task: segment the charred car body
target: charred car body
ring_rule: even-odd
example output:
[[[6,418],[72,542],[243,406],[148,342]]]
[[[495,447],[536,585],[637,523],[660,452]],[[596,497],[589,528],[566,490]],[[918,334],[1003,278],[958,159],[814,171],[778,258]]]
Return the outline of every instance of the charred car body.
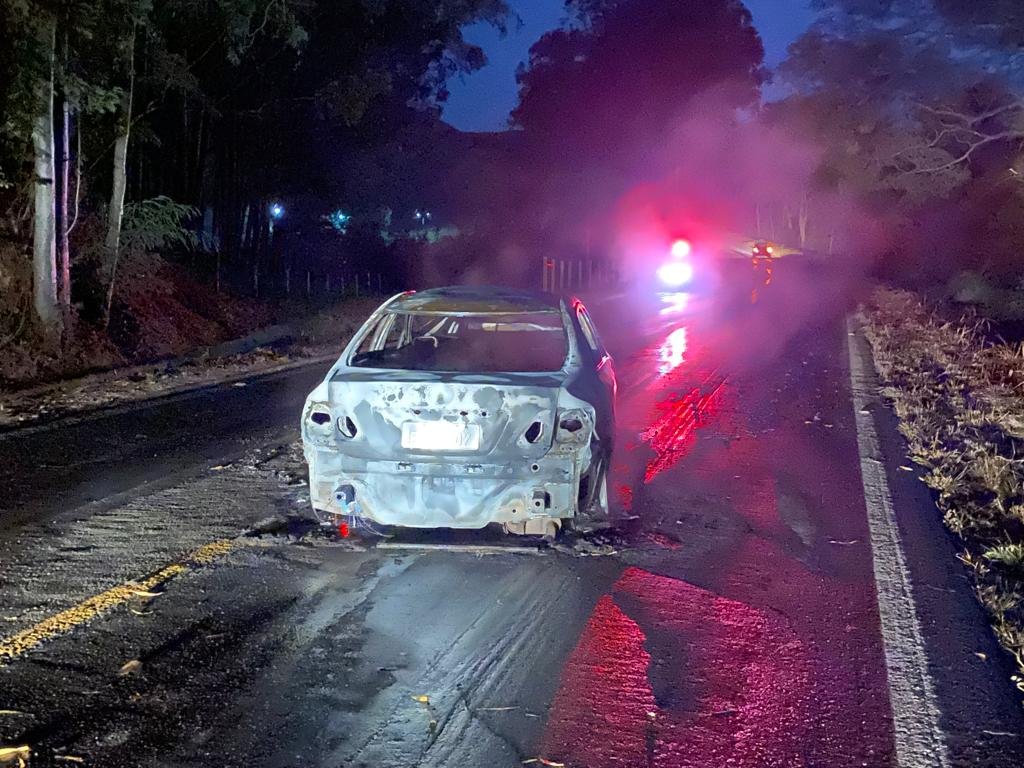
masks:
[[[581,301],[497,288],[455,287],[399,294],[386,302],[367,320],[322,382],[307,398],[302,417],[302,433],[313,508],[323,521],[352,516],[395,526],[476,528],[499,522],[511,533],[550,533],[582,512],[607,513],[607,473],[613,446],[615,381],[613,366]]]

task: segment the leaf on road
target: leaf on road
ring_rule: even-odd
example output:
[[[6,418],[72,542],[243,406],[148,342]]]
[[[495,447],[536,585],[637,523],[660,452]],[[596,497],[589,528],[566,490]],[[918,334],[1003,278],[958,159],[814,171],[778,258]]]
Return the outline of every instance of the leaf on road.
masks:
[[[124,677],[139,672],[143,666],[141,661],[137,659],[133,659],[124,664],[120,669],[118,675]]]
[[[425,695],[412,695],[411,698],[419,703],[424,704],[429,704],[430,700],[429,696]]]
[[[161,596],[164,593],[156,592],[152,592],[139,589],[140,590],[132,590],[132,595],[135,596],[147,599],[149,599]]]
[[[76,763],[84,763],[86,762],[84,758],[78,756],[68,755],[58,755],[54,757],[55,760],[60,761]]]
[[[539,764],[544,766],[548,766],[548,768],[565,768],[565,764],[563,763],[551,761],[541,757],[523,760],[523,765],[532,764]]]
[[[13,747],[0,747],[0,765],[15,765],[20,768],[24,768],[28,765],[27,761],[31,755],[31,748],[27,745]]]
[[[10,709],[0,709],[0,716],[16,716],[27,715],[28,713],[22,711]]]

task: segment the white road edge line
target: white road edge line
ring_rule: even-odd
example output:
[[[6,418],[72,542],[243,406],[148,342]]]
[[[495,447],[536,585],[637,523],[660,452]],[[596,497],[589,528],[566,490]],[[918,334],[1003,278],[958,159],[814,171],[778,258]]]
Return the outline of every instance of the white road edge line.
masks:
[[[909,573],[894,512],[892,494],[888,484],[877,432],[869,405],[877,399],[873,367],[870,373],[858,344],[858,327],[852,314],[846,320],[852,396],[862,477],[893,720],[897,764],[902,768],[949,768],[950,760],[944,736],[940,726],[940,715],[921,629],[916,612]]]

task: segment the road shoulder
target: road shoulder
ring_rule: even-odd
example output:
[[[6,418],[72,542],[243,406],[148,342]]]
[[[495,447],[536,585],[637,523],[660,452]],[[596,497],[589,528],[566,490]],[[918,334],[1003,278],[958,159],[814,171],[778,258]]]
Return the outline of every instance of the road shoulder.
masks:
[[[952,765],[1018,766],[1018,756],[1024,752],[1024,710],[1010,680],[1016,667],[995,640],[986,613],[974,595],[971,576],[957,559],[959,546],[945,526],[928,488],[921,481],[919,468],[908,471],[907,446],[898,429],[898,419],[880,394],[869,346],[858,324],[849,340],[860,360],[865,383],[873,395],[866,407],[876,432],[882,467],[893,501],[893,510],[904,560],[910,578],[918,622],[928,659],[928,667]]]

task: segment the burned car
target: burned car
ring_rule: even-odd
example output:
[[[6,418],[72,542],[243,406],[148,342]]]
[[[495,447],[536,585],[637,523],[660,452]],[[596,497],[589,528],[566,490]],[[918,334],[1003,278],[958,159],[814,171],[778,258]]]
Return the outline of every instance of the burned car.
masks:
[[[432,528],[480,528],[496,522],[512,533],[551,535],[578,516],[608,514],[607,476],[613,445],[615,381],[613,365],[583,304],[579,300],[500,288],[452,287],[402,293],[388,300],[369,317],[322,382],[306,399],[301,425],[305,457],[309,467],[311,502],[318,517],[327,523],[360,518],[386,525]]]

